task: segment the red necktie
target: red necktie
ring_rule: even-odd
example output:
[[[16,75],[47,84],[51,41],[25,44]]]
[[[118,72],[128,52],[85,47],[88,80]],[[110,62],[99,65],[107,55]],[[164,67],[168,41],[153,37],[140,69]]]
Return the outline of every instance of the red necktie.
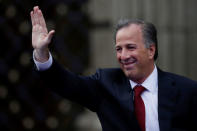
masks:
[[[140,85],[136,85],[134,88],[134,94],[135,92],[134,97],[134,102],[135,114],[141,129],[141,131],[145,131],[145,108],[144,103],[141,97],[141,93],[146,89],[144,87]]]

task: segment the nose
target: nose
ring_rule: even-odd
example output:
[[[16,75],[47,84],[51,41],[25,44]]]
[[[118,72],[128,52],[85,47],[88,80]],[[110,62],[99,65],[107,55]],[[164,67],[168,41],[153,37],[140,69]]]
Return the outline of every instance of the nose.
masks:
[[[129,51],[125,49],[123,49],[121,53],[121,58],[122,60],[126,60],[130,58]]]

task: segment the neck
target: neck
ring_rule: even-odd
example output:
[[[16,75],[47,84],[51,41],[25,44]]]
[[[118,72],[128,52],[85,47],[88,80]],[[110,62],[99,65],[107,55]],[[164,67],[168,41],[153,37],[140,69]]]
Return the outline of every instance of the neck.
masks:
[[[143,74],[141,78],[135,79],[131,79],[138,84],[142,84],[150,75],[153,71],[155,67],[154,62],[150,67],[148,71]]]

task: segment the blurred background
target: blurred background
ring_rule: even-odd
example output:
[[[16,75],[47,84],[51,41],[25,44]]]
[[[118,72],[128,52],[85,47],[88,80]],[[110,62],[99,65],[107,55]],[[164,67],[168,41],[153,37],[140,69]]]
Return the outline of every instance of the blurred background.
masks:
[[[69,131],[101,131],[101,127],[98,119],[95,114],[75,103],[69,101],[43,87],[44,85],[39,79],[37,75],[32,72],[33,65],[31,61],[32,57],[31,34],[31,23],[29,13],[36,4],[42,9],[49,30],[55,29],[56,33],[50,46],[52,54],[59,62],[72,71],[78,74],[87,75],[94,73],[97,68],[114,67],[118,67],[115,55],[113,36],[114,28],[118,20],[122,18],[139,18],[154,23],[158,30],[159,54],[157,65],[164,70],[168,71],[188,77],[197,81],[197,17],[195,12],[197,12],[197,1],[195,0],[111,0],[0,0],[0,68],[0,130],[26,131],[60,131],[64,130]]]

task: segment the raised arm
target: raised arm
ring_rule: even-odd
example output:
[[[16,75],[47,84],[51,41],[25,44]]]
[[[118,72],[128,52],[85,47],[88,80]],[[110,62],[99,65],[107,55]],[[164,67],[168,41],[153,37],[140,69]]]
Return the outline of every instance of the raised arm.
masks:
[[[43,16],[42,12],[39,8],[38,6],[35,6],[31,12],[30,15],[31,15],[32,27],[32,45],[35,51],[35,59],[40,62],[44,62],[48,60],[49,56],[49,51],[48,46],[51,41],[51,37],[52,39],[53,35],[55,32],[54,30],[51,30],[49,33],[46,26],[45,20]]]

